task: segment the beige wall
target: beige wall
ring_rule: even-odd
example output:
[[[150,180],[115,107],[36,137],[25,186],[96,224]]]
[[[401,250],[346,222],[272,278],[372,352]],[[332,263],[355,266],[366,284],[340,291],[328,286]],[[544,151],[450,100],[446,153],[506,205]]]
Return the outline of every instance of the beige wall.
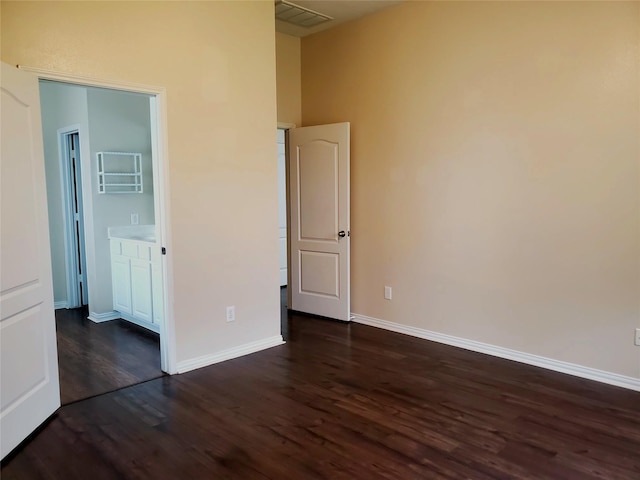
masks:
[[[640,348],[633,345],[634,328],[640,327],[639,26],[639,3],[579,2],[408,2],[372,16],[302,40],[302,124],[352,121],[352,309],[355,313],[539,355],[640,379]],[[383,300],[383,285],[393,286],[393,301]]]
[[[265,2],[2,2],[2,60],[10,64],[21,64],[94,77],[162,86],[167,88],[171,198],[172,249],[167,260],[173,263],[174,301],[178,362],[279,335],[276,145],[275,51],[273,3]],[[225,306],[236,305],[236,322],[225,322]]]
[[[301,75],[300,52],[300,38],[276,32],[276,67],[277,89],[277,114],[278,122],[301,125]]]

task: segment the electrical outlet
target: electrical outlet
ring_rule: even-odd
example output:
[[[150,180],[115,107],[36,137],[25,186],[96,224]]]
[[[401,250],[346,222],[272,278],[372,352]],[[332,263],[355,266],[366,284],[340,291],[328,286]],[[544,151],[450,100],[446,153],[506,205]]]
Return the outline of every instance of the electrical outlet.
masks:
[[[634,342],[636,346],[640,346],[640,328],[636,328],[635,331],[635,342]]]
[[[384,289],[384,298],[388,300],[391,300],[392,298],[392,287],[390,286],[385,286]]]
[[[235,321],[235,306],[228,306],[226,310],[226,321],[229,322]]]
[[[137,213],[131,213],[131,225],[138,225],[139,223],[139,214]]]

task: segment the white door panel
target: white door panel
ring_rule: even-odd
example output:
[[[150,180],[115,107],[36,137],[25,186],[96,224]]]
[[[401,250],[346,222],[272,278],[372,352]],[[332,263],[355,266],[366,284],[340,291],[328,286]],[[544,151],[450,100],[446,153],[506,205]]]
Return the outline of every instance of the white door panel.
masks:
[[[300,251],[300,293],[312,294],[330,297],[339,298],[340,293],[339,270],[340,263],[338,253],[307,251]]]
[[[35,280],[39,277],[40,269],[37,255],[25,258],[24,251],[36,253],[38,245],[38,217],[33,215],[37,207],[37,193],[33,178],[34,163],[42,159],[34,160],[31,144],[34,140],[31,132],[35,128],[32,109],[3,87],[1,101],[2,109],[2,234],[2,265],[0,281],[3,293]]]
[[[2,372],[4,381],[0,392],[1,404],[10,408],[22,395],[47,380],[45,365],[47,361],[43,347],[44,340],[43,335],[44,329],[42,324],[43,318],[41,305],[37,305],[15,315],[3,321],[0,344],[3,354]],[[9,369],[21,360],[23,355],[29,360],[25,363],[20,363],[20,375],[12,375],[10,371],[5,372],[5,368]]]
[[[316,240],[337,243],[338,239],[338,173],[338,143],[330,143],[320,140],[315,140],[307,144],[301,145],[298,150],[298,178],[300,239],[312,241]]]
[[[131,283],[132,315],[150,323],[153,322],[152,303],[152,277],[151,264],[148,260],[131,259]]]
[[[349,159],[349,122],[293,129],[289,131],[291,218],[291,309],[346,321],[350,320],[350,274]]]
[[[45,181],[38,82],[37,78],[2,62],[1,87],[1,134],[0,175],[1,189],[0,262],[2,266],[0,277],[0,454],[2,459],[60,406],[56,341]]]
[[[112,254],[111,259],[113,294],[113,301],[114,309],[122,313],[132,314],[132,304],[130,266],[130,259],[122,255],[116,255]]]

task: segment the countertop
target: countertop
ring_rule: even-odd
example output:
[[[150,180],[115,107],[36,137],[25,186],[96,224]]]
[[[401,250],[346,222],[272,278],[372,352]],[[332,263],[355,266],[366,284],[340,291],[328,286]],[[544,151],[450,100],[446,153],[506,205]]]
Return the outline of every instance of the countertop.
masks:
[[[117,226],[108,228],[108,238],[111,239],[130,240],[151,243],[156,243],[155,225],[129,225],[127,226]]]

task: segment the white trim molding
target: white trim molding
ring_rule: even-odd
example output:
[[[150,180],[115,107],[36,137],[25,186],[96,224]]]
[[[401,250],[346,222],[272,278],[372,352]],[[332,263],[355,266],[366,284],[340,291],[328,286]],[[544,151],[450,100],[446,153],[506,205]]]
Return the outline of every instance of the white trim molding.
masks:
[[[87,86],[92,86],[139,93],[154,94],[165,93],[165,87],[140,84],[126,81],[104,79],[64,72],[23,65],[17,65],[18,69],[35,74],[37,77],[66,83],[79,84]]]
[[[269,348],[281,345],[285,343],[281,335],[275,336],[242,345],[216,353],[206,355],[192,359],[178,362],[177,367],[177,373],[181,374],[196,369],[235,358],[250,354]]]
[[[408,326],[359,314],[352,314],[354,322],[440,343],[502,358],[559,372],[640,392],[640,379],[621,375],[571,363],[522,352],[502,347],[453,336],[415,327]]]
[[[58,302],[54,302],[54,310],[61,309],[68,309],[68,302],[66,301],[56,301]]]
[[[90,312],[88,318],[88,319],[94,321],[92,322],[99,323],[104,322],[121,318],[120,312],[113,311],[111,312],[102,313]]]

